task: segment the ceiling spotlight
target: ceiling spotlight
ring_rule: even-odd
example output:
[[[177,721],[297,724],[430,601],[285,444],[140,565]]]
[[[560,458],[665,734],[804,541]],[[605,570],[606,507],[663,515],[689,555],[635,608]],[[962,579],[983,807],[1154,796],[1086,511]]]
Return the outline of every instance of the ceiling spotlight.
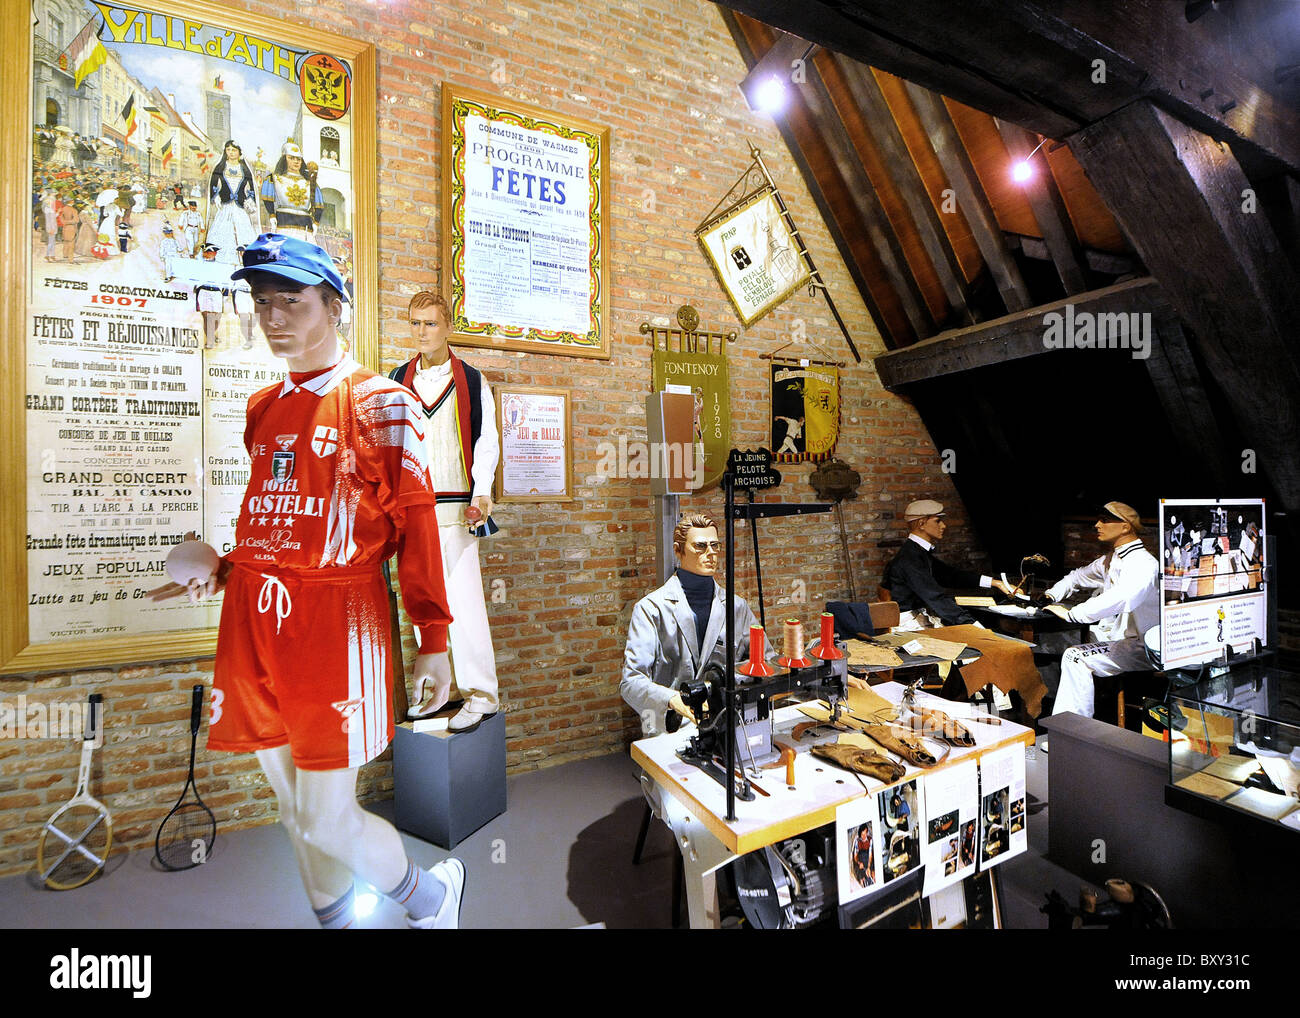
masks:
[[[781,112],[786,107],[787,97],[785,84],[777,75],[773,74],[766,77],[760,81],[754,91],[755,104],[760,111],[773,115]]]
[[[1018,183],[1025,183],[1033,177],[1035,172],[1031,161],[1046,142],[1047,138],[1042,138],[1038,144],[1025,158],[1014,163],[1012,169],[1012,179]]]

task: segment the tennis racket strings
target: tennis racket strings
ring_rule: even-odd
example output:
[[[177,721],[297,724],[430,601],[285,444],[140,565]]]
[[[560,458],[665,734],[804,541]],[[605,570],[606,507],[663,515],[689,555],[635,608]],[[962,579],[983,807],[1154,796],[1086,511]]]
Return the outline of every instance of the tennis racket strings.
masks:
[[[215,817],[199,796],[194,778],[196,746],[203,704],[204,688],[203,684],[194,684],[192,691],[192,706],[190,722],[191,744],[187,780],[179,799],[160,825],[155,840],[155,857],[165,869],[176,871],[193,868],[207,861],[215,844],[216,830]]]
[[[112,844],[112,820],[108,809],[88,792],[93,755],[99,732],[102,694],[92,694],[89,700],[84,727],[77,787],[72,799],[57,811],[44,825],[38,844],[37,869],[45,886],[58,890],[74,889],[90,881],[103,869]]]

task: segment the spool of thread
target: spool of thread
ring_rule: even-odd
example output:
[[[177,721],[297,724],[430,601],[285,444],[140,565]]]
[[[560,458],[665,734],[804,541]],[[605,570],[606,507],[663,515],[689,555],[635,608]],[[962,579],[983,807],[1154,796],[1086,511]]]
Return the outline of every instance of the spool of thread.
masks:
[[[765,636],[764,631],[760,625],[755,624],[750,626],[750,647],[749,660],[737,668],[738,672],[747,676],[756,677],[764,677],[776,674],[775,669],[768,665],[765,659]]]
[[[846,655],[835,646],[834,639],[834,616],[828,612],[823,612],[820,617],[821,625],[821,636],[819,641],[812,651],[812,656],[820,660],[838,660]]]
[[[801,621],[795,618],[785,620],[783,630],[783,655],[778,658],[778,664],[788,668],[804,668],[812,666],[812,661],[804,655],[804,641]]]

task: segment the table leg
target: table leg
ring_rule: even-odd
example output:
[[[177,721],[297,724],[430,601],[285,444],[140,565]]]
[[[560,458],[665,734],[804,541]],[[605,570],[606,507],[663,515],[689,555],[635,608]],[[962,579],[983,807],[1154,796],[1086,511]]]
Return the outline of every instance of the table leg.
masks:
[[[687,896],[689,925],[693,929],[720,928],[721,918],[717,895],[716,870],[737,857],[723,844],[679,802],[670,796],[664,796],[663,807],[664,819],[672,831],[683,860]]]

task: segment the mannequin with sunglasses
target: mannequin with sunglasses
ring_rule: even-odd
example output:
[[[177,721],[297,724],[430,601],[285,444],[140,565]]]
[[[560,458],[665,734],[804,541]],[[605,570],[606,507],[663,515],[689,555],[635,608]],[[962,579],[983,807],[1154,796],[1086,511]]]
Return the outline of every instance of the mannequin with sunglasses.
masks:
[[[670,709],[692,723],[695,719],[678,692],[683,683],[699,678],[711,662],[725,668],[726,592],[714,579],[723,553],[716,521],[705,513],[684,514],[674,530],[673,547],[679,566],[667,583],[636,602],[629,626],[620,691],[624,700],[640,715],[643,736],[650,737],[666,730],[666,714]],[[749,628],[756,618],[745,601],[737,596],[734,602],[735,661],[739,663],[748,658]]]

